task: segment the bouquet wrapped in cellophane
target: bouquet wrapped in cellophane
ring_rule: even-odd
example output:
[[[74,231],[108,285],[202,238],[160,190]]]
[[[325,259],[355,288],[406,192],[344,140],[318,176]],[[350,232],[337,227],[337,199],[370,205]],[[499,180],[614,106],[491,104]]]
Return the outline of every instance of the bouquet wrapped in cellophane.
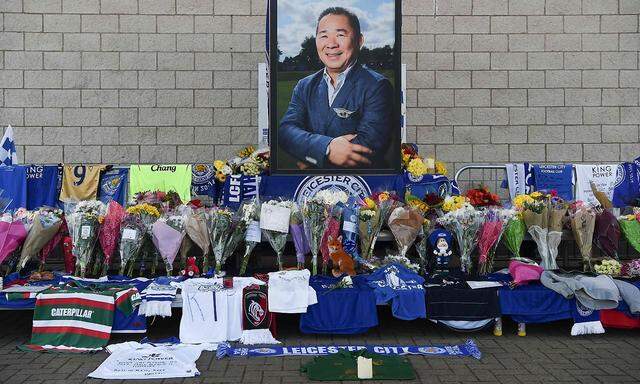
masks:
[[[240,218],[246,227],[245,242],[245,248],[242,259],[239,274],[244,276],[252,252],[256,245],[261,242],[260,217],[260,200],[256,197],[242,205],[240,209]]]
[[[306,254],[310,253],[310,249],[307,240],[305,232],[302,211],[296,203],[296,208],[291,211],[289,228],[296,252],[296,260],[298,269],[303,269],[304,267]]]
[[[412,246],[421,230],[425,219],[422,212],[418,209],[408,205],[406,206],[398,206],[391,212],[388,221],[388,226],[390,229],[398,247],[398,256],[405,257],[408,250]]]
[[[364,199],[361,205],[359,217],[359,232],[361,244],[361,255],[366,263],[371,263],[373,252],[377,238],[384,224],[387,220],[392,210],[397,205],[397,196],[387,191],[376,193]]]
[[[173,270],[173,264],[180,248],[182,242],[186,233],[186,224],[189,208],[183,205],[176,207],[172,212],[166,212],[157,220],[153,223],[151,231],[152,239],[154,245],[158,251],[165,264],[167,276],[170,276]]]
[[[495,252],[508,222],[514,218],[516,214],[515,210],[504,209],[493,207],[484,210],[484,219],[479,232],[478,237],[479,261],[478,260],[479,275],[486,275],[492,272]]]
[[[203,208],[195,208],[187,218],[186,227],[186,232],[190,240],[194,243],[201,249],[203,254],[202,269],[205,273],[208,269],[209,265],[210,238],[207,226],[207,211]],[[186,258],[182,261],[186,264]]]
[[[325,206],[323,202],[315,198],[307,199],[304,200],[301,212],[307,240],[312,256],[312,274],[316,276],[317,272],[318,257],[320,252],[320,245],[324,227],[325,211]]]
[[[592,248],[595,225],[596,214],[592,207],[585,205],[581,200],[571,205],[569,211],[569,215],[574,239],[582,257],[583,265],[583,271],[589,271],[593,268],[591,262],[592,256]]]
[[[429,253],[428,255],[429,243],[428,239],[435,227],[436,221],[445,199],[434,193],[429,193],[422,200],[417,197],[409,194],[405,195],[405,200],[408,206],[414,207],[422,213],[424,218],[416,242],[416,248],[419,258],[420,271],[424,274],[428,273],[427,272],[429,261]]]
[[[0,218],[0,264],[6,259],[23,244],[32,226],[34,217],[34,213],[21,208],[14,213],[4,212]]]
[[[71,214],[67,214],[66,216],[73,245],[73,253],[76,258],[76,274],[85,278],[87,265],[91,262],[91,258],[98,239],[98,233],[99,227],[106,211],[106,205],[100,201],[92,200],[81,201],[76,204]],[[65,207],[66,212],[70,210],[70,204],[66,202]]]
[[[296,203],[290,200],[279,200],[273,199],[262,203],[260,217],[260,226],[263,233],[267,238],[271,246],[277,254],[277,262],[279,270],[283,270],[283,254],[289,231],[291,212],[298,209]]]
[[[243,206],[246,204],[243,204],[237,212],[233,215],[232,220],[232,229],[225,245],[223,257],[223,264],[237,250],[241,242],[245,239],[249,223],[243,219],[242,212],[243,214]]]
[[[446,198],[442,208],[447,212],[443,217],[437,219],[437,222],[455,235],[459,249],[461,270],[466,273],[471,273],[472,263],[471,255],[477,244],[477,234],[484,219],[483,214],[472,206],[464,196],[456,196]]]
[[[146,203],[142,203],[131,206],[126,210],[127,214],[124,218],[121,227],[121,239],[119,248],[121,259],[121,264],[120,273],[123,274],[127,271],[127,275],[132,276],[134,267],[135,260],[140,253],[145,242],[151,231],[152,225],[160,216],[159,210],[153,205]]]
[[[323,274],[327,274],[327,269],[330,256],[328,244],[329,237],[336,239],[340,235],[341,225],[342,211],[348,199],[348,195],[344,191],[338,190],[332,190],[326,189],[316,193],[316,198],[322,200],[325,206],[325,219],[323,233],[321,239],[320,249],[322,257],[322,268]]]
[[[207,224],[211,243],[215,260],[215,270],[217,274],[221,274],[223,266],[226,260],[225,258],[225,248],[227,244],[227,241],[233,230],[232,219],[235,212],[223,207],[215,207],[208,211],[207,220]]]
[[[117,201],[111,200],[107,206],[107,210],[98,234],[99,240],[104,257],[103,262],[102,273],[103,277],[107,275],[112,258],[118,244],[120,237],[120,231],[122,222],[126,214],[126,211]],[[99,262],[94,265],[99,265]]]

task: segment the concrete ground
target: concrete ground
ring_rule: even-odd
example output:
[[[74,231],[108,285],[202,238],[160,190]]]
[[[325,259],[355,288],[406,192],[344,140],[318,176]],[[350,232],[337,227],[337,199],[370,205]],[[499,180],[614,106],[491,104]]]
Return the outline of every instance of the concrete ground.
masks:
[[[362,336],[345,337],[302,335],[298,330],[296,316],[282,316],[278,318],[279,339],[286,345],[382,343],[416,345],[445,344],[460,344],[470,337],[476,341],[483,355],[481,360],[465,357],[434,357],[410,356],[417,378],[414,383],[536,383],[540,382],[593,383],[640,382],[640,339],[637,331],[609,330],[603,335],[573,337],[569,336],[570,324],[566,322],[529,326],[527,337],[516,337],[516,325],[508,320],[504,325],[504,336],[495,338],[490,330],[473,333],[457,333],[423,321],[408,322],[394,319],[387,308],[380,308],[380,325]],[[0,319],[0,383],[96,383],[102,380],[86,379],[86,375],[97,367],[106,357],[105,351],[90,355],[64,355],[18,351],[15,347],[29,340],[32,311],[1,311]],[[163,383],[297,383],[308,381],[299,371],[301,365],[311,359],[307,357],[240,358],[216,360],[213,353],[205,352],[196,363],[202,375],[196,378],[163,380]],[[179,316],[177,312],[171,319],[157,320],[149,327],[149,335],[153,337],[177,335]],[[112,342],[140,339],[139,335],[121,335],[113,337]]]

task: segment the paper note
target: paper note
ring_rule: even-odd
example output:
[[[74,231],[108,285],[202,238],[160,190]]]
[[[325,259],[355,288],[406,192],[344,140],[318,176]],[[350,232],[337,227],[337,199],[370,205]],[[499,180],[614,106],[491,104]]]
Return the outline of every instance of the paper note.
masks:
[[[87,239],[90,237],[91,233],[91,227],[86,225],[81,227],[81,238],[83,239]]]
[[[283,233],[288,233],[289,229],[290,209],[285,207],[266,204],[261,205],[260,228],[262,229],[275,231]]]
[[[245,237],[245,241],[250,242],[261,242],[261,235],[260,222],[258,221],[251,221],[248,227],[247,228],[246,236]]]
[[[122,238],[125,239],[132,240],[136,240],[137,236],[137,231],[133,229],[127,228],[126,227],[123,231]]]

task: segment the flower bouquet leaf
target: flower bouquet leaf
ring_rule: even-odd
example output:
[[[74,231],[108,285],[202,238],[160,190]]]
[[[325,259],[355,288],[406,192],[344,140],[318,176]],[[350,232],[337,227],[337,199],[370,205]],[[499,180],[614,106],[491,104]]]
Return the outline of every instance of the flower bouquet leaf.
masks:
[[[221,273],[225,260],[224,258],[227,241],[233,229],[232,222],[233,212],[226,208],[218,207],[214,207],[208,213],[208,226],[209,234],[215,260],[215,269],[216,273]]]
[[[125,215],[126,215],[126,211],[118,202],[111,200],[107,207],[107,212],[98,234],[99,240],[104,256],[103,262],[102,275],[106,276],[114,253],[117,247],[120,236],[120,228]]]
[[[267,238],[271,246],[277,254],[277,261],[279,270],[283,270],[283,263],[282,258],[288,235],[291,213],[295,206],[295,202],[287,200],[270,200],[261,204],[260,223],[261,230]]]
[[[388,220],[388,225],[393,235],[397,245],[400,256],[405,257],[408,250],[412,246],[421,230],[424,220],[423,213],[417,209],[410,206],[399,206],[392,211]]]
[[[320,201],[314,198],[310,199],[306,199],[303,204],[302,213],[303,222],[306,236],[312,255],[312,274],[316,276],[317,272],[318,257],[320,252],[320,244],[324,228],[325,210],[324,204]]]
[[[252,252],[256,245],[261,242],[260,217],[260,201],[256,198],[242,205],[240,210],[241,214],[241,219],[245,224],[247,228],[245,236],[245,248],[239,273],[240,275],[244,275]]]
[[[30,259],[37,257],[43,248],[57,233],[62,223],[62,211],[57,209],[47,208],[41,208],[34,215],[31,227],[24,241],[21,254],[18,263],[17,268],[22,269]]]

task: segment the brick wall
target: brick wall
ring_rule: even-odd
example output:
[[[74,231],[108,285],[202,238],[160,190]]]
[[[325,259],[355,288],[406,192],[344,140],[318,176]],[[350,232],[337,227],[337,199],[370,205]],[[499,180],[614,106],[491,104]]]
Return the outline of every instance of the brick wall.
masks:
[[[257,141],[257,63],[263,61],[265,0],[0,0],[0,89],[0,124],[14,124],[22,160],[29,162],[112,162],[116,163],[209,161],[231,155],[237,148]],[[518,161],[585,162],[629,160],[640,154],[638,141],[640,72],[638,68],[640,0],[438,0],[435,19],[432,0],[403,0],[403,62],[407,64],[408,140],[419,143],[424,154],[432,154],[451,164]]]

